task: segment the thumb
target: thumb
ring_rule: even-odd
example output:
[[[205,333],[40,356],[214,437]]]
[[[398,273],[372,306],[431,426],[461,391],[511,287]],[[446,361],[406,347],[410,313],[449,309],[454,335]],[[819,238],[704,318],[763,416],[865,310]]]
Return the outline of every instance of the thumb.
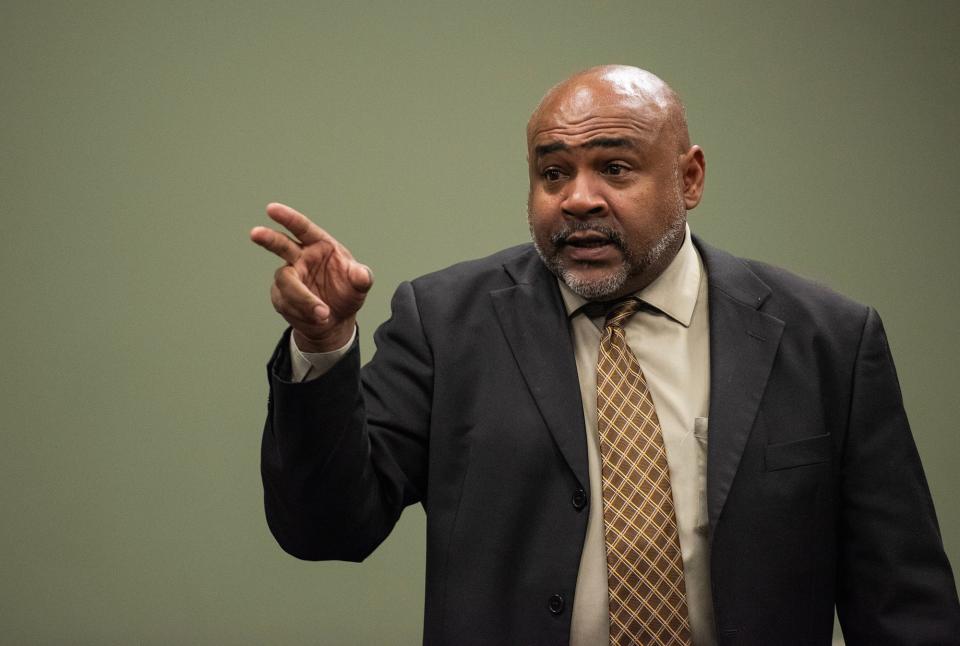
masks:
[[[374,281],[373,274],[369,267],[361,263],[353,262],[350,267],[348,276],[352,287],[362,293],[368,292],[372,286]]]

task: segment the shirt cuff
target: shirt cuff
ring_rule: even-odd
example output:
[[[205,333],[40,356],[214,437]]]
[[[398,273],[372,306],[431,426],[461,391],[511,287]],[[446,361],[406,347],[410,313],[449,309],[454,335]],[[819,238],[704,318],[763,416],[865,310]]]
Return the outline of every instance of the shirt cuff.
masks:
[[[314,380],[326,373],[346,354],[354,342],[356,337],[357,330],[355,326],[353,332],[348,342],[342,347],[332,351],[312,353],[300,351],[296,344],[293,333],[290,334],[289,339],[291,363],[291,380],[296,383]]]

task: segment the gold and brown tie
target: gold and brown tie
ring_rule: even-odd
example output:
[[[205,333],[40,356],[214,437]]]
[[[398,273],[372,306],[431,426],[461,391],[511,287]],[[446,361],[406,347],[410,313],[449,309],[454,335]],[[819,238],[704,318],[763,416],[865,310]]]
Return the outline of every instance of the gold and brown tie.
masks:
[[[623,325],[644,304],[635,298],[618,304],[608,313],[599,352],[597,382],[598,386],[598,426],[602,465],[603,510],[608,573],[610,625],[610,645],[630,645],[691,644],[682,562],[668,467],[659,421],[642,371],[626,340]]]

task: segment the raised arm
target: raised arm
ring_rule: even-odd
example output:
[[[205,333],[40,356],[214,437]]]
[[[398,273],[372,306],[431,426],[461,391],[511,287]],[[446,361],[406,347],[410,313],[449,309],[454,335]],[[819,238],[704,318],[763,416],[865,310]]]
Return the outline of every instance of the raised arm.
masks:
[[[378,351],[362,385],[358,344],[354,343],[335,365],[314,380],[292,380],[288,336],[284,335],[268,366],[270,394],[262,444],[261,468],[268,525],[280,545],[292,555],[309,560],[329,559],[362,560],[387,536],[405,506],[422,499],[426,478],[427,435],[432,387],[432,367],[411,285],[404,283],[393,299],[391,320],[377,332]],[[251,230],[251,239],[286,262],[276,273],[270,296],[275,308],[292,327],[298,349],[310,352],[326,352],[344,347],[352,336],[357,314],[373,281],[367,267],[355,261],[346,248],[299,212],[280,204],[270,204],[266,212],[291,235],[260,227]]]

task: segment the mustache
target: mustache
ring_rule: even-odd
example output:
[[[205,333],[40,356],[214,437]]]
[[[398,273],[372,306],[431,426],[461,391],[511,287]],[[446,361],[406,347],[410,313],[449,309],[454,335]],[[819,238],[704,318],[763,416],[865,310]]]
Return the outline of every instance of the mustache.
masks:
[[[586,232],[587,231],[599,234],[603,236],[612,244],[622,251],[627,247],[621,233],[609,227],[602,224],[586,222],[575,222],[568,225],[551,235],[550,240],[552,244],[556,247],[568,244],[568,238],[574,233]]]

